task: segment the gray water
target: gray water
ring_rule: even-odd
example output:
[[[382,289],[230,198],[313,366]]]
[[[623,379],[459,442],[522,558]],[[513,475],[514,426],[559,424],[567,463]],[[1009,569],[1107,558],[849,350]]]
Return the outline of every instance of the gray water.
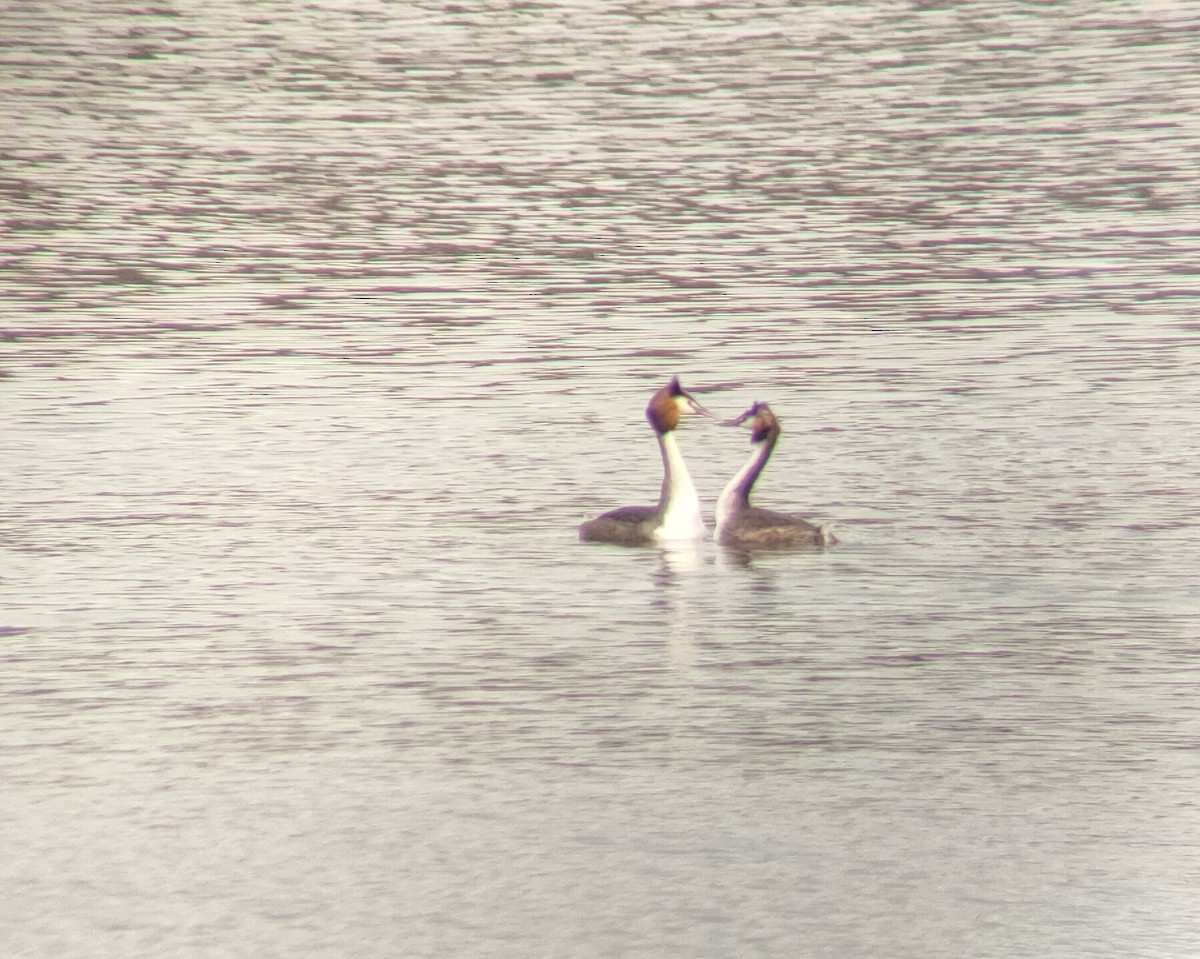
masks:
[[[1186,2],[537,3],[105,2],[6,4],[0,12],[0,748],[0,949],[6,957],[1122,957],[1200,955],[1198,481],[1200,21]],[[757,502],[835,523],[842,544],[826,552],[732,555],[713,545],[668,552],[579,544],[574,527],[597,511],[656,498],[660,461],[641,409],[672,373],[722,416],[769,399],[785,429]],[[749,452],[744,433],[687,422],[679,439],[707,507]]]

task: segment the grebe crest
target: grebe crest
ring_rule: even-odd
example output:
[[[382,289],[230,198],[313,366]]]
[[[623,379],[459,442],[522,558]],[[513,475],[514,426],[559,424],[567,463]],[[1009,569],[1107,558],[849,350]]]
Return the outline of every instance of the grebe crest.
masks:
[[[726,426],[746,426],[751,432],[751,442],[755,444],[763,442],[773,433],[777,436],[781,433],[781,428],[777,419],[767,403],[756,401],[750,408],[738,417],[723,421],[721,425]]]
[[[669,383],[654,394],[648,404],[646,410],[647,419],[658,434],[665,434],[676,428],[682,415],[697,414],[715,418],[713,414],[698,403],[688,392],[684,390],[676,375]]]
[[[659,503],[654,507],[625,507],[610,511],[582,524],[579,529],[580,539],[633,545],[701,539],[705,532],[698,496],[675,439],[674,431],[683,415],[715,416],[683,389],[676,376],[651,397],[646,409],[646,418],[655,432],[663,462],[663,478]]]
[[[781,433],[781,425],[767,403],[755,402],[747,411],[735,418],[723,421],[723,426],[742,426],[750,430],[750,439],[755,448],[749,459],[724,489],[718,501],[716,521],[716,538],[721,544],[746,548],[784,548],[804,545],[827,546],[836,542],[829,525],[817,525],[794,515],[750,506],[751,490],[768,461]]]

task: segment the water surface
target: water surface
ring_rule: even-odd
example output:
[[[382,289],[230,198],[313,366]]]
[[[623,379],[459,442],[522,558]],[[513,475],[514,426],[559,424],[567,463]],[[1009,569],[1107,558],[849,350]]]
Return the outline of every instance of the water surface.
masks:
[[[1200,867],[1197,569],[1197,115],[1194,12],[1180,3],[511,4],[21,4],[1,11],[0,433],[0,760],[5,786],[0,940],[7,956],[439,956],[1192,957],[1200,945],[1194,902]],[[641,408],[671,373],[724,416],[769,399],[786,432],[757,493],[760,503],[835,522],[842,544],[831,551],[738,556],[710,544],[669,552],[578,544],[577,522],[611,506],[654,501],[660,463]],[[679,439],[708,507],[749,451],[743,433],[688,423]]]

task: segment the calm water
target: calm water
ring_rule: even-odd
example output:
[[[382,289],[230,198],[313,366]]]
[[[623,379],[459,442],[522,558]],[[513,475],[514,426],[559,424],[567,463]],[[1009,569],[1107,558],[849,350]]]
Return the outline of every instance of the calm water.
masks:
[[[0,948],[9,957],[1042,957],[1192,957],[1200,953],[1200,708],[1198,472],[1200,21],[1185,2],[700,4],[680,3],[168,2],[16,3],[0,9],[0,778]],[[713,546],[669,553],[578,544],[574,526],[596,511],[655,499],[660,463],[641,408],[672,372],[723,416],[770,399],[786,430],[758,502],[838,523],[835,551],[742,557]],[[679,437],[707,505],[748,453],[745,434],[689,423]]]

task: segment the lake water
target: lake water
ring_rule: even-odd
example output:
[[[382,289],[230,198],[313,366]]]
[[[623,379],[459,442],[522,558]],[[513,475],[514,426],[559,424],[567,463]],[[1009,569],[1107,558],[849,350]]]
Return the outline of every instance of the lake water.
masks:
[[[1200,954],[1200,598],[1200,415],[1199,18],[1186,2],[535,3],[107,2],[9,4],[0,9],[0,732],[0,947],[6,957],[921,957],[1188,957]],[[836,523],[841,545],[827,551],[736,556],[711,544],[670,552],[578,543],[576,524],[597,511],[656,499],[661,465],[642,408],[673,373],[721,416],[769,399],[785,430],[756,502]],[[749,452],[745,434],[688,421],[679,439],[707,508]]]

